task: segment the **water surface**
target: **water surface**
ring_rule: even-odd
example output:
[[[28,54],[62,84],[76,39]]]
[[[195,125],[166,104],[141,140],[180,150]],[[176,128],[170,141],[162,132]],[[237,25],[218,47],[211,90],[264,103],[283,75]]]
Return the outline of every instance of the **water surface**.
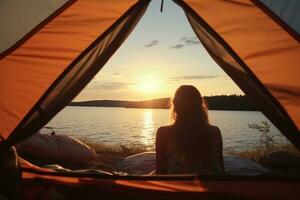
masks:
[[[150,149],[154,147],[156,129],[161,126],[170,124],[170,110],[164,109],[144,109],[122,108],[98,107],[72,107],[68,106],[49,122],[46,127],[50,127],[52,129],[43,129],[42,132],[48,132],[53,129],[56,133],[65,134],[79,138],[85,138],[95,142],[104,143],[110,145],[124,145],[135,144],[148,146]],[[234,151],[241,151],[256,148],[259,144],[260,136],[259,132],[248,127],[248,123],[259,123],[262,121],[268,121],[262,113],[254,111],[221,111],[209,110],[209,117],[211,124],[218,126],[222,133],[225,152]],[[279,132],[273,125],[270,130],[274,133],[279,134]]]

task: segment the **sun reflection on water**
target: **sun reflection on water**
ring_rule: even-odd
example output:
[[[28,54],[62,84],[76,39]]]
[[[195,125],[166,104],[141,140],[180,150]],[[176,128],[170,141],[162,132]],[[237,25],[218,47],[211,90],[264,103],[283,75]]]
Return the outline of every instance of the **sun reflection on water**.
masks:
[[[144,110],[143,115],[143,124],[141,132],[142,136],[142,143],[147,146],[149,146],[153,144],[153,139],[154,139],[153,135],[154,133],[153,118],[153,114],[152,110]]]

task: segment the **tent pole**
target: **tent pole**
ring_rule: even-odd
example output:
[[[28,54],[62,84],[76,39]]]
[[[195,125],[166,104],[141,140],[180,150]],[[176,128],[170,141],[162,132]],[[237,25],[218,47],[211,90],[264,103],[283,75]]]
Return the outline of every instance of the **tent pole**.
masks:
[[[164,0],[162,0],[161,3],[160,12],[163,12],[163,8]]]

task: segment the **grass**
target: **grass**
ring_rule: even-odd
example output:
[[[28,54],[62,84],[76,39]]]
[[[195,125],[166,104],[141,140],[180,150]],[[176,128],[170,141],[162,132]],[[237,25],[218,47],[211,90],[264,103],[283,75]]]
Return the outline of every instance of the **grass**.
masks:
[[[224,152],[225,155],[234,156],[241,158],[253,160],[259,163],[260,159],[265,156],[275,152],[282,151],[294,155],[300,156],[300,152],[290,143],[286,140],[275,140],[281,137],[271,131],[271,125],[267,121],[263,121],[259,124],[255,124],[257,123],[247,125],[252,129],[257,130],[260,135],[258,146],[254,146],[252,150],[248,150],[241,152]],[[146,146],[131,144],[127,146],[122,145],[116,146],[110,146],[102,144],[90,142],[86,137],[81,140],[88,145],[93,148],[98,155],[98,161],[94,162],[97,164],[95,167],[100,168],[111,171],[113,171],[115,166],[117,162],[123,159],[128,156],[147,151],[149,150]]]
[[[96,153],[102,157],[103,161],[110,164],[115,164],[115,162],[124,159],[125,157],[144,152],[149,150],[146,146],[138,145],[131,144],[127,146],[122,145],[116,146],[112,146],[98,143],[94,143],[89,141],[86,139],[87,140],[83,140],[83,142],[94,149]],[[300,156],[300,153],[292,144],[288,143],[286,144],[281,144],[275,145],[271,147],[266,148],[264,147],[257,147],[253,149],[240,152],[231,151],[229,152],[225,152],[226,155],[231,156],[236,156],[241,158],[250,159],[258,162],[263,156],[279,151],[283,151],[291,154]]]
[[[132,143],[127,145],[128,146],[122,145],[109,145],[98,143],[92,142],[86,138],[81,138],[80,140],[86,144],[94,149],[97,154],[97,156],[95,160],[90,164],[89,168],[99,169],[109,171],[111,172],[115,170],[115,167],[117,163],[128,156],[140,153],[147,151],[149,151],[149,147],[141,145],[137,145]]]
[[[82,139],[83,142],[93,148],[97,154],[97,159],[91,164],[90,168],[100,169],[108,171],[114,171],[117,163],[128,156],[129,156],[147,151],[149,151],[149,148],[145,146],[133,144],[129,144],[128,146],[121,145],[117,146],[112,146],[98,143],[94,143],[86,139]],[[244,151],[240,152],[225,152],[226,155],[231,156],[235,156],[241,158],[253,160],[257,162],[264,156],[279,151],[283,151],[291,154],[300,156],[300,152],[290,143],[281,144],[273,145],[269,145],[268,148],[264,146],[257,147],[251,150]]]
[[[38,165],[43,166],[47,164],[58,164],[66,168],[71,169],[94,169],[103,170],[109,172],[113,172],[117,170],[116,167],[117,163],[127,157],[136,154],[151,150],[153,150],[146,146],[141,145],[137,145],[133,143],[126,145],[128,146],[122,145],[109,145],[98,143],[93,142],[87,138],[81,138],[80,140],[86,144],[94,149],[97,155],[93,161],[84,166],[73,165],[66,163],[54,163],[45,161],[41,161],[40,159],[29,156],[24,155],[23,157],[29,161]],[[253,160],[257,162],[264,156],[277,151],[283,151],[291,154],[300,156],[300,152],[291,144],[287,143],[285,144],[269,145],[268,149],[264,146],[256,147],[254,149],[240,152],[233,152],[235,151],[228,152],[224,152],[225,155],[230,156],[235,156],[241,158]]]
[[[127,146],[123,145],[107,145],[102,143],[96,143],[91,141],[87,138],[80,138],[80,142],[81,141],[94,149],[97,154],[107,154],[107,153],[120,156],[121,157],[126,157],[135,154],[147,151],[149,151],[149,147],[142,145],[138,145],[133,143],[129,143]]]
[[[257,147],[251,150],[248,150],[240,152],[236,152],[232,151],[233,152],[227,152],[227,155],[232,156],[253,160],[257,162],[259,162],[261,158],[267,155],[278,151],[282,151],[295,155],[300,156],[300,152],[291,144],[282,144],[278,145],[275,145],[271,147],[267,148],[263,147]]]

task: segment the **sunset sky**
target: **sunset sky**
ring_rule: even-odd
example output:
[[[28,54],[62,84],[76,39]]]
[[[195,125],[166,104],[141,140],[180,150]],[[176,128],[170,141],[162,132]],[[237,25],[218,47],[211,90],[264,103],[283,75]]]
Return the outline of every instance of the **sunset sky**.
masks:
[[[193,84],[199,89],[203,96],[217,95],[222,94],[242,94],[241,90],[235,84],[210,57],[194,33],[182,9],[171,1],[165,1],[163,14],[160,11],[160,1],[156,0],[151,2],[145,14],[128,38],[86,88],[76,97],[75,101],[102,99],[131,100],[141,100],[173,96],[176,89],[182,84]]]

